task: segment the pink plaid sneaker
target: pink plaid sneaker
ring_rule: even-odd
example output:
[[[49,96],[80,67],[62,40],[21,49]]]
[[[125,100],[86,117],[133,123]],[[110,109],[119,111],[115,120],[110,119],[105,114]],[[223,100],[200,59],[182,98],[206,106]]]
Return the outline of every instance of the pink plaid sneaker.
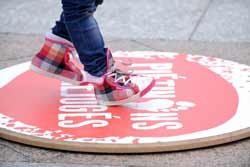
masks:
[[[108,70],[106,74],[104,75],[104,79],[103,84],[98,85],[94,84],[94,89],[96,98],[99,104],[106,105],[120,105],[134,101],[139,98],[141,97],[150,91],[154,85],[155,81],[154,79],[150,77],[146,77],[129,73],[122,71],[118,69],[114,66],[114,62],[111,54],[109,50],[107,52],[107,60]]]
[[[53,34],[48,34],[47,36],[46,34],[45,42],[43,46],[39,52],[33,57],[30,68],[35,72],[46,76],[54,78],[77,85],[81,84],[83,80],[83,76],[80,69],[72,61],[75,49],[72,43],[60,37]]]

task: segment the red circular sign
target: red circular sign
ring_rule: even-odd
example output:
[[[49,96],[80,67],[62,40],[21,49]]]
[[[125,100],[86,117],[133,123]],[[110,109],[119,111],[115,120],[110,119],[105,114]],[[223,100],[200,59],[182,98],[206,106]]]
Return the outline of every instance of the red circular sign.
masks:
[[[108,107],[97,104],[93,93],[93,89],[91,85],[83,86],[75,86],[36,74],[28,70],[28,64],[22,64],[17,66],[2,70],[0,74],[3,79],[0,83],[0,107],[1,111],[0,116],[0,125],[3,129],[20,134],[59,141],[86,143],[121,144],[136,144],[179,141],[182,141],[219,135],[241,129],[240,127],[250,127],[249,124],[239,126],[234,129],[228,129],[229,126],[235,127],[233,118],[241,119],[247,115],[246,112],[238,118],[237,114],[242,113],[246,104],[242,104],[250,95],[250,88],[248,80],[250,76],[250,68],[244,65],[216,58],[212,58],[201,56],[189,55],[161,52],[116,52],[115,56],[118,61],[125,61],[132,60],[131,68],[137,73],[155,77],[156,81],[155,87],[146,95],[142,98],[132,103],[116,107]],[[238,80],[233,79],[238,75]],[[243,98],[242,89],[245,93]],[[233,121],[232,126],[229,120]]]

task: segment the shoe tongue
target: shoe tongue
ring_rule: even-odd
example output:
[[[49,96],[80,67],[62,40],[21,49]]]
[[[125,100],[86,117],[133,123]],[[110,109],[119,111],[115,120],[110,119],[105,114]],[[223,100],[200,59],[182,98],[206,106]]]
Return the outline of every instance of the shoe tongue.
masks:
[[[116,68],[115,65],[115,63],[111,52],[108,48],[106,52],[107,56],[107,72],[110,73],[114,72]]]

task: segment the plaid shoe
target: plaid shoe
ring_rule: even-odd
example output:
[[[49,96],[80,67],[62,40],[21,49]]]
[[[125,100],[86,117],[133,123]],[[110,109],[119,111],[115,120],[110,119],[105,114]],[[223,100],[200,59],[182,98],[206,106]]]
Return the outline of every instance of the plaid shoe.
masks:
[[[79,85],[83,83],[83,76],[80,69],[72,61],[75,50],[73,44],[70,42],[60,37],[53,34],[47,34],[45,39],[45,43],[41,49],[33,58],[30,66],[31,70],[40,74],[54,78],[77,85]]]
[[[108,49],[107,54],[107,62],[108,70],[106,74],[104,75],[104,79],[103,84],[99,85],[94,85],[94,90],[96,98],[98,103],[104,105],[120,105],[134,101],[139,98],[141,97],[151,90],[154,85],[155,81],[154,79],[150,77],[146,77],[129,73],[122,71],[114,66],[114,61],[112,57],[111,53]]]

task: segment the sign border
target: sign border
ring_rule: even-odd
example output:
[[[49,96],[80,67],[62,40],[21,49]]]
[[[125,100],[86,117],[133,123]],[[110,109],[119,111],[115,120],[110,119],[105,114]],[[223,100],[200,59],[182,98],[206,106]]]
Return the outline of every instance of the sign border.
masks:
[[[68,141],[64,141],[53,139],[49,139],[32,135],[23,134],[10,130],[0,127],[0,138],[1,138],[21,143],[29,145],[53,149],[72,151],[88,152],[111,153],[145,153],[173,151],[184,150],[199,148],[223,144],[239,140],[250,137],[250,125],[245,126],[245,124],[241,130],[239,127],[231,131],[218,135],[214,132],[216,135],[204,137],[193,139],[185,139],[174,141],[159,142],[131,144],[125,144],[121,143],[117,144],[111,143],[94,143],[86,142]],[[30,63],[28,62],[16,65],[0,70],[0,73],[2,73],[13,68],[20,69],[18,73],[14,73],[12,69],[11,75],[6,76],[3,78],[8,78],[4,81],[0,82],[0,88],[22,73],[28,70],[28,68],[22,69],[21,66],[26,66]],[[146,51],[139,51],[135,52],[115,52],[114,55],[124,53],[134,53],[139,55],[143,53],[147,53],[149,55],[155,54],[167,55],[168,58],[174,58],[175,55],[180,55],[177,53],[162,52]],[[226,60],[225,61],[233,63],[238,64],[237,62],[233,62]],[[219,57],[214,59],[220,59]],[[204,131],[198,131],[203,133]],[[188,56],[194,56],[192,55],[187,55]],[[219,127],[223,125],[222,123]],[[193,133],[198,133],[197,131]],[[164,136],[162,139],[164,140]]]

